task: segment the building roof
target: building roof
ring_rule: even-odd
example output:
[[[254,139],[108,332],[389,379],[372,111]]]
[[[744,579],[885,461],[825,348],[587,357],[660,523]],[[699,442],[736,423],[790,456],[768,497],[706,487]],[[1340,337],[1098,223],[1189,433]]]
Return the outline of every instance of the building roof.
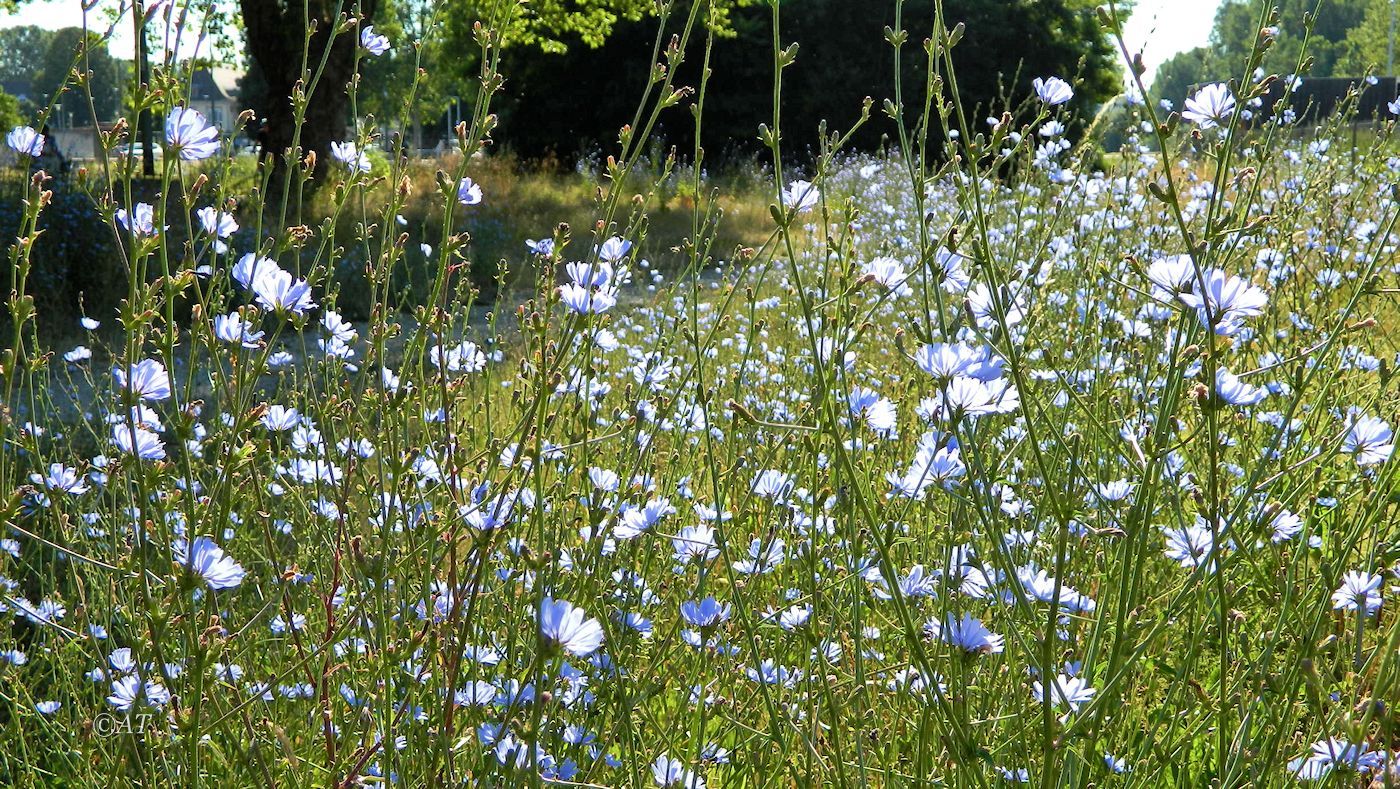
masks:
[[[216,67],[196,70],[191,76],[191,100],[203,101],[222,99],[233,101],[238,97],[239,91],[238,83],[244,72],[228,68]]]
[[[19,78],[0,81],[0,90],[9,95],[22,99],[27,98],[32,90],[32,81],[29,79]]]

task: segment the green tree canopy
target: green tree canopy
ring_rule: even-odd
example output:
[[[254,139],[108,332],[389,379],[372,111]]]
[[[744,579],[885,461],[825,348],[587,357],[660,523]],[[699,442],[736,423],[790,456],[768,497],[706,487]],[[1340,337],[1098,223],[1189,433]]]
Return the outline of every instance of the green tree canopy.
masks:
[[[444,50],[440,27],[447,15],[445,7],[430,0],[382,0],[383,5],[374,26],[376,32],[389,38],[393,45],[383,56],[362,60],[358,110],[361,115],[372,115],[379,124],[395,127],[401,120],[406,121],[407,144],[420,145],[422,125],[437,118],[444,111],[447,97],[453,89],[450,74],[460,73],[460,68],[444,68],[441,64],[454,61]],[[416,82],[416,69],[424,68],[424,77]]]
[[[1365,21],[1370,0],[1330,0],[1320,3],[1315,0],[1276,0],[1272,5],[1280,10],[1276,40],[1265,58],[1263,66],[1269,72],[1287,74],[1295,70],[1304,46],[1305,15],[1317,12],[1311,38],[1307,41],[1307,53],[1315,61],[1308,75],[1316,77],[1359,76],[1359,73],[1349,73],[1351,64],[1347,62],[1348,38]],[[1254,0],[1226,0],[1218,10],[1212,35],[1212,46],[1220,69],[1242,69],[1260,34],[1259,3]],[[1216,75],[1220,78],[1239,75],[1234,72]]]
[[[1073,81],[1078,91],[1071,110],[1091,115],[1097,105],[1120,90],[1121,81],[1115,58],[1089,4],[1078,0],[946,0],[943,5],[947,25],[966,24],[966,36],[953,52],[963,101],[972,120],[1029,96],[1032,78],[1054,74]],[[541,55],[522,49],[512,53],[503,67],[508,78],[497,139],[527,155],[565,154],[612,144],[621,125],[629,122],[649,76],[656,21],[620,19],[605,43],[595,48],[579,37],[563,36],[564,52]],[[895,23],[893,2],[853,3],[848,0],[784,0],[781,7],[782,40],[800,45],[796,63],[784,72],[783,99],[785,150],[800,158],[817,146],[819,125],[826,120],[831,130],[852,128],[868,95],[876,100],[876,113],[855,139],[856,146],[876,149],[894,133],[893,123],[877,110],[882,99],[894,97],[894,49],[885,41],[884,28]],[[772,48],[771,9],[765,5],[731,8],[724,35],[714,43],[703,143],[707,151],[747,153],[755,150],[759,123],[771,121]],[[905,96],[912,114],[921,100],[926,74],[922,41],[932,33],[935,0],[907,0],[902,23],[911,37],[904,49]],[[684,149],[693,143],[693,119],[678,107],[663,118],[665,140]],[[703,54],[701,36],[696,36],[678,79],[680,85],[696,86]]]
[[[8,130],[25,122],[25,117],[21,110],[20,102],[14,97],[0,90],[0,129]]]
[[[90,122],[93,110],[100,122],[115,119],[121,112],[121,89],[118,64],[110,55],[100,36],[76,27],[60,29],[52,33],[47,47],[34,72],[33,85],[35,101],[47,104],[67,81],[77,52],[85,51],[85,61],[80,59],[77,66],[91,72],[91,96],[93,105],[91,112],[86,105],[86,96],[74,93],[70,84],[68,96],[72,99],[59,98],[63,105],[63,114],[80,125]]]
[[[1347,32],[1342,55],[1338,60],[1337,69],[1351,75],[1359,75],[1371,70],[1393,74],[1392,58],[1400,55],[1392,50],[1392,31],[1393,15],[1400,13],[1393,0],[1371,0],[1366,6],[1361,22]],[[1400,29],[1400,22],[1396,22],[1396,29]]]
[[[1263,60],[1263,68],[1269,73],[1292,74],[1302,58],[1306,15],[1316,12],[1312,33],[1306,43],[1308,56],[1314,61],[1306,77],[1359,77],[1386,64],[1391,0],[1328,0],[1318,5],[1317,0],[1275,0],[1278,11],[1275,41]],[[1215,17],[1210,46],[1179,53],[1159,67],[1150,91],[1155,99],[1167,98],[1179,106],[1191,85],[1238,78],[1258,40],[1261,30],[1260,3],[1254,0],[1224,0]]]
[[[48,53],[50,43],[54,35],[53,31],[30,25],[0,29],[0,83],[30,83],[32,92],[36,66],[42,62]]]
[[[478,79],[479,49],[472,26],[500,3],[487,0],[358,0],[344,4],[331,0],[239,0],[252,79],[244,81],[260,115],[269,119],[269,143],[277,151],[291,141],[291,110],[287,99],[299,76],[304,30],[313,21],[319,25],[310,42],[310,62],[317,63],[326,55],[322,87],[311,99],[302,136],[303,147],[318,151],[323,161],[330,141],[345,138],[349,119],[348,97],[343,89],[353,70],[356,34],[329,37],[336,11],[356,14],[392,40],[393,48],[381,57],[361,59],[362,77],[358,91],[361,113],[372,113],[388,123],[398,119],[414,85],[414,68],[421,63],[430,79],[418,88],[408,116],[412,124],[438,115],[453,94],[470,100]],[[506,4],[506,39],[521,50],[559,52],[566,48],[565,40],[580,40],[586,45],[600,45],[621,22],[640,19],[655,9],[652,0],[542,0],[538,2]]]
[[[1216,65],[1216,55],[1210,47],[1198,47],[1178,53],[1160,65],[1157,70],[1150,89],[1151,97],[1154,101],[1168,100],[1175,108],[1180,108],[1193,87],[1217,79],[1221,70]]]

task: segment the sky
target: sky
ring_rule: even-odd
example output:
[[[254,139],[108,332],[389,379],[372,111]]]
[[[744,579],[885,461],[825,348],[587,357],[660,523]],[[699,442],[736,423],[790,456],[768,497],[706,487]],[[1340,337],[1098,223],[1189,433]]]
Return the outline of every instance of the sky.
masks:
[[[25,0],[19,11],[12,13],[0,12],[0,28],[30,25],[51,29],[70,27],[82,27],[84,22],[83,0]],[[116,28],[108,48],[113,56],[120,59],[134,59],[134,45],[135,41],[129,15]],[[129,4],[129,0],[99,0],[96,10],[88,12],[88,27],[95,32],[105,33],[111,23],[109,9]],[[194,54],[193,46],[198,42],[195,37],[187,36],[188,40],[181,45],[181,56],[190,56]],[[206,54],[202,48],[198,54]]]
[[[83,26],[83,3],[78,0],[31,0],[14,13],[0,12],[0,28],[33,25],[50,29]],[[115,38],[109,49],[116,58],[131,58],[134,38],[127,31],[119,40]],[[90,15],[89,27],[96,31],[105,31],[106,23],[100,15]]]
[[[1158,65],[1180,52],[1207,45],[1220,0],[1138,0],[1133,15],[1124,25],[1124,39],[1130,51],[1142,50],[1144,63],[1148,69],[1143,80],[1149,85]]]
[[[1141,50],[1148,69],[1145,79],[1149,84],[1157,66],[1175,54],[1207,43],[1216,10],[1222,0],[1137,0],[1135,12],[1125,25],[1124,37],[1131,51]],[[37,25],[51,29],[82,25],[82,0],[31,0],[17,13],[0,15],[0,26]],[[116,58],[132,58],[134,40],[128,25],[120,25],[109,49]],[[89,24],[95,29],[105,29],[105,18],[98,15]],[[113,0],[103,0],[102,7],[110,6]]]

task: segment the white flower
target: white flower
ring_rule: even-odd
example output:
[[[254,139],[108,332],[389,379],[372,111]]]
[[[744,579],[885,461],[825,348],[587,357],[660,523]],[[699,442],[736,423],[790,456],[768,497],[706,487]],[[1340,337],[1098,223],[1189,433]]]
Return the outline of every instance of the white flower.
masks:
[[[474,373],[483,370],[486,365],[486,357],[480,350],[476,344],[470,341],[463,341],[456,346],[446,349],[436,344],[428,350],[428,358],[434,366],[452,372]]]
[[[1081,678],[1058,673],[1052,683],[1050,695],[1050,702],[1054,707],[1067,706],[1071,712],[1077,711],[1082,705],[1090,701],[1096,693],[1096,689],[1092,688]],[[1033,683],[1033,694],[1036,700],[1042,702],[1046,701],[1046,695],[1042,683],[1038,680]]]
[[[714,627],[728,620],[731,614],[731,606],[727,604],[721,604],[712,597],[708,597],[698,602],[690,601],[683,602],[680,608],[683,620],[692,627],[705,628]]]
[[[347,322],[336,312],[332,310],[326,310],[321,320],[322,327],[335,339],[342,343],[348,344],[356,341],[358,336],[353,326]]]
[[[264,274],[280,268],[276,262],[267,258],[260,258],[251,253],[247,253],[242,256],[233,267],[231,273],[232,278],[242,287],[251,290],[255,281]]]
[[[376,56],[382,55],[390,49],[390,43],[387,37],[375,33],[372,24],[362,29],[360,36],[360,46],[366,50],[369,54]]]
[[[951,378],[958,375],[965,375],[968,369],[979,360],[980,355],[975,348],[959,343],[944,343],[940,342],[922,346],[913,353],[913,360],[922,371],[938,379]]]
[[[747,554],[749,558],[737,560],[732,563],[735,572],[744,575],[762,575],[771,573],[777,566],[783,563],[785,556],[785,545],[782,539],[775,539],[765,544],[760,538],[754,538],[750,544]]]
[[[1182,567],[1193,568],[1205,563],[1212,553],[1215,546],[1215,536],[1212,532],[1208,521],[1197,515],[1193,524],[1164,530],[1166,545],[1164,552],[1167,558],[1177,561]],[[1214,570],[1214,563],[1212,559],[1207,569]]]
[[[266,309],[280,313],[289,312],[300,315],[314,308],[316,303],[310,298],[310,285],[303,279],[295,279],[290,273],[275,267],[265,271],[260,269],[252,284],[252,288],[257,302]]]
[[[125,369],[119,367],[113,368],[112,374],[118,386],[123,389],[128,389],[140,399],[148,401],[163,401],[171,396],[171,385],[169,376],[163,364],[159,360],[147,359]]]
[[[968,260],[965,256],[941,246],[936,250],[934,258],[935,270],[941,273],[943,290],[953,293],[965,292],[972,282],[963,267],[963,261]]]
[[[881,433],[893,431],[896,426],[898,414],[896,405],[887,398],[881,397],[877,392],[857,386],[848,396],[848,403],[851,415],[855,417],[863,417],[867,424],[874,430]]]
[[[132,427],[124,423],[113,425],[113,440],[119,450],[124,453],[133,455],[143,460],[163,460],[166,456],[164,445],[157,434],[139,425]]]
[[[338,142],[334,141],[329,144],[332,157],[344,164],[353,171],[368,173],[371,169],[371,164],[367,155],[363,152],[358,150],[356,143],[352,141]]]
[[[784,503],[792,493],[795,484],[791,476],[777,470],[768,469],[760,471],[756,474],[751,487],[752,491],[760,497],[770,499],[777,503]]]
[[[28,126],[17,126],[8,133],[6,137],[7,145],[19,154],[37,157],[42,155],[45,142],[45,137]]]
[[[794,180],[781,192],[781,200],[784,207],[795,210],[800,213],[808,211],[815,207],[820,200],[821,194],[815,185],[805,180]]]
[[[1203,87],[1186,100],[1182,117],[1197,124],[1204,129],[1212,128],[1232,115],[1236,106],[1236,101],[1228,86],[1223,83],[1213,83]]]
[[[632,243],[619,237],[614,236],[607,239],[599,248],[599,257],[604,261],[610,263],[614,263],[625,258],[632,246]]]
[[[293,429],[301,423],[301,418],[296,409],[280,405],[271,405],[261,419],[261,423],[270,431],[281,432]]]
[[[705,789],[706,785],[704,780],[685,767],[684,763],[677,759],[673,759],[666,754],[660,754],[652,765],[652,775],[657,787],[664,788],[678,786],[688,789]]]
[[[195,575],[202,579],[212,590],[220,590],[238,587],[245,575],[244,569],[209,538],[201,536],[196,538],[192,546],[188,549],[183,541],[176,543],[174,547],[175,560],[179,564],[186,567]]]
[[[463,177],[459,183],[458,188],[458,200],[461,204],[469,206],[480,204],[483,199],[483,193],[481,187],[477,184],[469,177]]]
[[[942,622],[934,619],[925,624],[925,630],[929,635],[965,652],[973,654],[997,654],[1003,651],[1004,641],[1002,636],[989,630],[978,620],[969,614],[964,614],[960,620],[956,615],[949,613]]]
[[[863,267],[863,274],[870,277],[882,286],[898,295],[906,295],[912,291],[906,283],[909,276],[899,261],[891,257],[877,257],[867,263]]]
[[[616,288],[600,288],[595,291],[575,283],[570,283],[559,287],[558,292],[564,305],[573,312],[584,314],[596,314],[606,312],[616,305]]]
[[[1051,106],[1063,104],[1071,100],[1074,94],[1072,87],[1064,80],[1055,76],[1033,79],[1033,87],[1040,100]]]
[[[1280,510],[1271,521],[1272,534],[1271,539],[1275,544],[1290,540],[1300,532],[1305,524],[1302,518],[1288,510]]]
[[[135,205],[130,212],[119,208],[115,213],[117,221],[126,229],[139,236],[148,236],[155,235],[160,231],[155,227],[154,210],[152,205],[142,202]]]
[[[1255,405],[1264,399],[1268,393],[1263,387],[1256,387],[1247,383],[1222,366],[1216,369],[1215,386],[1217,397],[1227,405],[1244,406]]]
[[[66,466],[60,463],[50,463],[47,475],[42,476],[36,472],[30,475],[31,481],[37,485],[41,485],[50,491],[63,492],[72,495],[79,495],[88,491],[88,487],[84,483],[83,478],[78,475],[77,470]]]
[[[197,210],[196,215],[205,233],[220,239],[227,238],[239,229],[239,226],[231,214],[218,210],[211,206],[207,206]]]
[[[1303,780],[1321,780],[1336,770],[1357,773],[1384,766],[1385,754],[1371,751],[1366,744],[1355,745],[1335,737],[1314,742],[1310,747],[1311,752],[1309,756],[1291,761],[1288,766],[1289,772],[1294,776]]]
[[[1179,295],[1179,300],[1188,307],[1196,310],[1201,325],[1221,336],[1233,336],[1242,328],[1245,318],[1261,315],[1268,300],[1267,294],[1244,279],[1230,275],[1219,269],[1211,269],[1205,273],[1203,290],[1198,282],[1194,290]]]
[[[596,651],[603,644],[604,632],[598,619],[585,619],[585,612],[565,601],[556,601],[549,597],[544,597],[539,612],[539,628],[543,636],[577,657],[585,657]]]
[[[1382,600],[1380,591],[1383,580],[1380,575],[1370,575],[1356,571],[1348,571],[1344,576],[1341,584],[1332,596],[1335,610],[1357,610],[1364,606],[1366,614],[1374,613],[1380,608]]]
[[[1394,449],[1394,437],[1390,426],[1380,418],[1369,416],[1357,417],[1353,414],[1340,451],[1353,455],[1358,466],[1374,465],[1388,460]]]
[[[1152,298],[1166,302],[1174,301],[1182,294],[1190,291],[1196,279],[1194,263],[1189,255],[1173,255],[1163,258],[1157,258],[1150,265],[1147,271],[1147,277],[1152,285],[1151,294]]]
[[[265,333],[256,329],[251,322],[244,319],[241,313],[235,312],[226,315],[221,315],[214,317],[213,328],[215,336],[222,341],[239,345],[245,348],[258,348]]]
[[[966,469],[955,441],[941,446],[937,433],[925,433],[920,439],[914,459],[907,471],[902,474],[892,471],[886,474],[885,479],[892,487],[891,495],[915,499],[924,499],[928,488],[936,484],[950,486],[965,473]]]
[[[974,417],[999,413],[1009,413],[1018,409],[1020,404],[1019,395],[1014,386],[1004,379],[985,381],[966,376],[956,376],[950,380],[938,399],[940,412],[949,418]]]
[[[134,675],[130,675],[119,678],[111,684],[111,692],[107,698],[107,702],[117,710],[123,712],[129,710],[134,706],[142,688],[140,678]]]
[[[209,123],[201,113],[196,110],[177,106],[170,112],[165,124],[166,145],[175,151],[181,160],[192,161],[206,159],[216,154],[220,145],[218,129]]]
[[[601,260],[595,264],[587,264],[580,262],[571,262],[566,264],[565,269],[566,273],[573,282],[585,288],[602,288],[609,285],[614,275],[614,269],[611,263],[606,260]]]

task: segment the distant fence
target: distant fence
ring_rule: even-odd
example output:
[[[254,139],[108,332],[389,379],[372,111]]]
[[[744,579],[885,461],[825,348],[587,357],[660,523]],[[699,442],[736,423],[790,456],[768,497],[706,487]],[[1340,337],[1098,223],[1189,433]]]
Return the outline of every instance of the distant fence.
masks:
[[[1294,113],[1297,121],[1303,123],[1316,123],[1333,115],[1342,107],[1348,95],[1355,89],[1360,91],[1354,121],[1362,122],[1383,121],[1390,115],[1387,104],[1397,98],[1397,78],[1392,76],[1376,78],[1376,84],[1366,84],[1362,77],[1305,78],[1292,92],[1287,105]],[[1276,80],[1265,96],[1263,106],[1256,115],[1259,120],[1270,119],[1274,114],[1274,108],[1284,95],[1286,86],[1283,80]]]

